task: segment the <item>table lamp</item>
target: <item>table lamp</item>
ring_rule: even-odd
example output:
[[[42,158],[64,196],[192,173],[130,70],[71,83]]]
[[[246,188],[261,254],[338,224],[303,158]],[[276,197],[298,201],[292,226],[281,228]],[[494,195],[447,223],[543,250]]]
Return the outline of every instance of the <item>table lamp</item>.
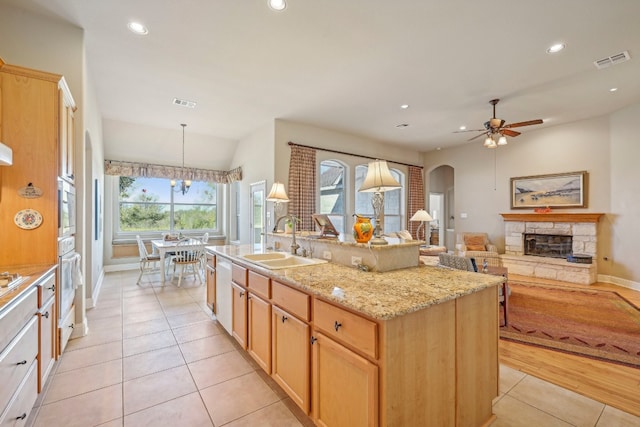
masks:
[[[433,219],[425,209],[419,209],[410,219],[412,222],[419,221],[421,222],[416,231],[416,238],[419,239],[419,234],[420,228],[424,228],[424,239],[426,242],[426,229],[423,223],[432,221]]]
[[[382,226],[380,218],[380,214],[384,205],[384,192],[398,189],[402,187],[391,174],[386,161],[382,160],[376,160],[369,163],[366,177],[358,192],[373,192],[372,203],[375,220],[375,226],[374,237],[369,243],[373,245],[384,245],[389,243],[385,239],[381,237],[382,233]]]
[[[277,227],[279,219],[282,215],[281,211],[283,203],[288,203],[289,199],[286,193],[283,183],[279,182],[274,182],[270,191],[266,198],[266,201],[274,202],[275,205],[274,208],[276,216],[275,227]],[[274,228],[274,232],[276,231]]]

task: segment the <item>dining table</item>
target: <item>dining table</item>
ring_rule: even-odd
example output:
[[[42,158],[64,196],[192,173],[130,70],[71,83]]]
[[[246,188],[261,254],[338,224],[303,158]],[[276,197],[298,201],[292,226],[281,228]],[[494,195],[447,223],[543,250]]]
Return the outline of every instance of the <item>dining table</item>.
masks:
[[[161,260],[164,262],[166,255],[169,253],[175,252],[178,243],[182,242],[181,249],[197,248],[203,246],[204,244],[202,240],[195,238],[187,238],[189,239],[175,240],[168,240],[160,239],[150,240],[153,248],[153,252],[159,254]],[[161,283],[165,284],[166,278],[165,268],[161,268]]]

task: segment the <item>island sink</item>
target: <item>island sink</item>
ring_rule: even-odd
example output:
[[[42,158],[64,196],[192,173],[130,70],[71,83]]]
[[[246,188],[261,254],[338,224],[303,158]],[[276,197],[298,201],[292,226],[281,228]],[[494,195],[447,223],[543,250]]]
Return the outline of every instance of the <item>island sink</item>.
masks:
[[[307,258],[295,255],[291,255],[283,252],[273,252],[271,253],[248,254],[243,256],[243,258],[255,264],[271,270],[293,268],[326,263],[326,260]]]

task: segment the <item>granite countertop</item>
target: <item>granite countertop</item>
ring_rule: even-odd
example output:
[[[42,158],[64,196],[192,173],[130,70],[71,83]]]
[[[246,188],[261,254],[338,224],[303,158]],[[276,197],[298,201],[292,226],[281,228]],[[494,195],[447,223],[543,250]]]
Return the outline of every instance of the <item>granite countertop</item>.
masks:
[[[502,283],[502,277],[424,265],[381,273],[367,272],[333,263],[320,264],[280,270],[269,270],[243,259],[243,255],[254,253],[249,246],[208,246],[207,250],[212,253],[229,259],[243,266],[266,275],[280,282],[291,285],[327,300],[336,302],[344,306],[376,319],[385,320],[404,315]]]
[[[23,294],[44,276],[57,268],[57,264],[52,265],[15,266],[0,266],[0,272],[8,272],[12,274],[18,273],[23,279],[20,284],[0,296],[0,313],[13,301]]]

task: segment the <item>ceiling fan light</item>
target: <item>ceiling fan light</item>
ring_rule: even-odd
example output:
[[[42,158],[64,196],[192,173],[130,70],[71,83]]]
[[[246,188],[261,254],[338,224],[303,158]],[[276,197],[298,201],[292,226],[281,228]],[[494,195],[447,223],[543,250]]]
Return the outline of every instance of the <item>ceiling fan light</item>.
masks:
[[[507,139],[503,134],[499,139],[497,143],[498,146],[503,146],[508,144]]]
[[[492,146],[490,145],[495,145],[495,143],[491,137],[489,135],[485,140],[483,146],[489,148]]]

